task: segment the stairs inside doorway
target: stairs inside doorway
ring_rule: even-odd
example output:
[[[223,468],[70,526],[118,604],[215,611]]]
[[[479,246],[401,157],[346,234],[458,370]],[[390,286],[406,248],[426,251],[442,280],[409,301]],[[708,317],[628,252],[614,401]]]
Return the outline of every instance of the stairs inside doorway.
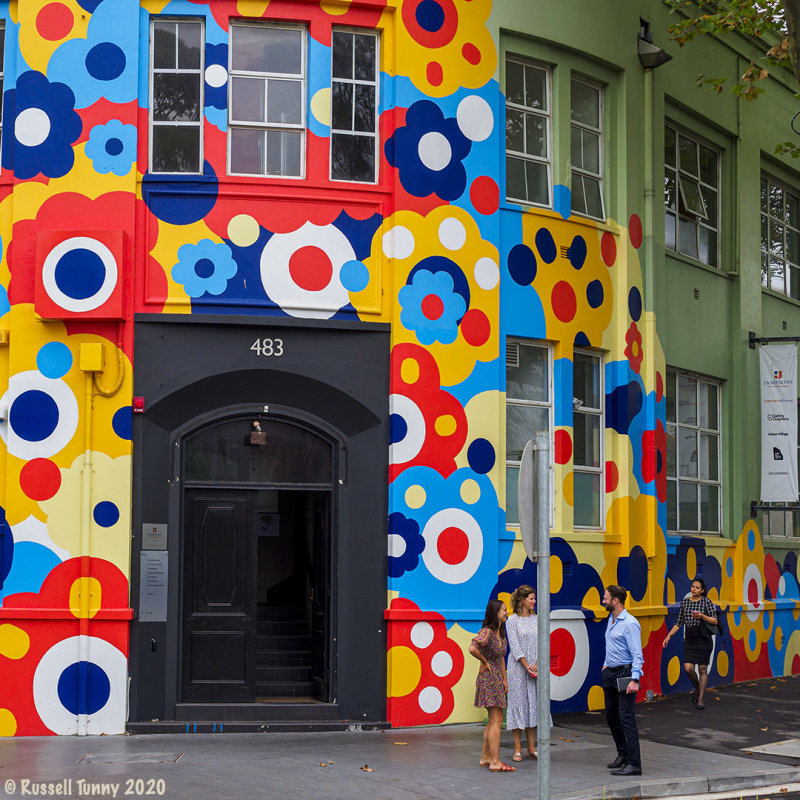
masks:
[[[312,686],[311,673],[312,643],[310,622],[303,607],[275,607],[259,606],[257,610],[256,627],[256,697],[260,700],[271,700],[279,698],[311,698]]]

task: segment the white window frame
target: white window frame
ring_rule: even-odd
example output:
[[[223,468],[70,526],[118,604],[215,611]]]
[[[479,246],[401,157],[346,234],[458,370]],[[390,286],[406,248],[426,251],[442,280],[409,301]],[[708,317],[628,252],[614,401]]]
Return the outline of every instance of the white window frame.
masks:
[[[574,368],[574,355],[578,354],[596,359],[599,363],[599,383],[598,388],[600,403],[600,408],[576,408],[573,399],[573,472],[595,475],[599,476],[599,493],[598,525],[580,525],[574,522],[574,528],[585,530],[603,530],[605,517],[605,425],[606,421],[605,406],[605,354],[596,350],[576,349],[573,355],[573,370]],[[575,429],[574,420],[575,414],[584,414],[598,417],[600,421],[599,428],[599,467],[579,466],[574,465],[574,435]],[[577,506],[574,476],[573,477],[573,510]]]
[[[333,27],[331,38],[331,120],[329,156],[329,179],[333,182],[358,183],[364,185],[376,185],[379,180],[380,158],[379,124],[380,116],[380,51],[381,39],[379,31],[372,29],[362,29],[350,27]],[[348,83],[352,85],[363,85],[374,86],[375,94],[375,126],[373,131],[369,133],[359,131],[334,129],[333,124],[333,83]],[[375,39],[375,80],[371,82],[359,79],[346,79],[333,77],[333,35],[337,32],[348,33],[369,36]],[[334,134],[365,137],[372,136],[374,141],[373,153],[374,159],[374,172],[372,181],[360,181],[352,179],[333,178],[333,150]]]
[[[597,217],[587,212],[572,211],[579,216],[605,221],[605,199],[604,195],[605,153],[604,125],[605,121],[605,88],[603,84],[589,79],[577,74],[572,74],[570,80],[570,165],[571,173],[596,182],[599,187],[601,207],[601,216]],[[599,173],[594,173],[584,168],[577,168],[572,163],[571,143],[572,139],[571,135],[573,128],[582,131],[586,131],[599,137]],[[584,123],[578,122],[572,118],[573,102],[572,83],[582,84],[598,91],[599,97],[598,107],[599,115],[599,128],[595,128]]]
[[[232,20],[229,27],[228,70],[228,128],[226,136],[226,171],[228,175],[236,176],[286,180],[304,180],[306,176],[307,124],[308,59],[308,25],[277,22],[268,22],[237,20]],[[300,61],[302,69],[300,77],[295,74],[243,71],[233,69],[233,61],[234,49],[233,32],[234,27],[247,27],[298,30],[302,33]],[[231,170],[231,159],[232,133],[234,129],[249,129],[263,131],[299,131],[301,135],[300,158],[300,175],[269,174],[265,172],[255,173],[236,173]],[[271,78],[290,80],[298,80],[301,85],[301,123],[277,123],[232,120],[233,106],[233,85],[235,77],[255,77],[267,80]],[[265,161],[267,153],[265,146]]]
[[[796,256],[797,261],[790,261],[788,251],[789,234],[790,230],[796,233],[800,243],[800,226],[796,227],[789,224],[788,217],[784,210],[783,220],[770,215],[768,194],[770,185],[780,191],[785,210],[787,194],[791,195],[800,202],[800,192],[763,170],[760,177],[761,194],[760,201],[761,242],[761,266],[762,286],[772,291],[800,301],[800,252]],[[783,254],[769,252],[769,245],[770,240],[768,229],[771,223],[782,225],[784,229],[782,240],[782,246]],[[777,288],[771,284],[769,277],[769,261],[774,258],[782,263],[784,269],[783,288]],[[797,273],[798,294],[791,294],[791,272]],[[762,186],[766,182],[766,189]],[[767,196],[765,208],[764,201]],[[765,226],[767,230],[765,237]]]
[[[160,16],[151,16],[149,32],[149,96],[150,100],[148,115],[148,172],[159,175],[202,175],[204,168],[204,116],[205,100],[204,96],[205,86],[205,19],[201,17]],[[164,22],[187,23],[200,25],[200,39],[201,43],[200,64],[199,69],[182,69],[176,66],[175,70],[158,69],[158,73],[183,74],[198,74],[200,83],[199,108],[199,122],[176,121],[164,122],[155,121],[153,117],[155,68],[154,64],[155,50],[154,33],[156,24]],[[154,127],[199,127],[198,160],[198,171],[175,172],[154,171],[153,166],[154,144]]]
[[[546,159],[523,152],[509,150],[506,142],[505,151],[506,161],[510,157],[546,165],[548,198],[546,204],[525,199],[512,197],[508,192],[508,176],[506,175],[505,193],[507,202],[529,206],[552,209],[553,205],[553,91],[552,69],[549,65],[509,53],[505,58],[507,80],[507,64],[511,62],[538,69],[545,72],[545,82],[547,102],[547,112],[523,105],[511,103],[507,98],[505,104],[506,114],[509,109],[525,114],[530,114],[545,118],[547,150],[548,155]]]
[[[676,486],[675,493],[677,528],[669,528],[669,508],[667,515],[669,533],[675,533],[701,535],[718,535],[722,534],[723,518],[723,459],[722,384],[719,380],[685,370],[667,367],[666,392],[674,392],[675,421],[666,420],[667,451],[665,468],[667,472],[667,504],[670,496],[669,488],[671,483]],[[714,429],[701,425],[699,420],[694,424],[679,422],[679,395],[677,389],[677,382],[680,375],[696,382],[696,406],[699,417],[700,399],[700,384],[705,383],[716,387],[717,408],[717,422],[718,428]],[[694,430],[697,435],[697,477],[680,476],[680,430]],[[714,480],[702,478],[700,474],[701,447],[699,436],[704,433],[716,436],[718,479]],[[681,525],[680,510],[680,487],[682,483],[697,485],[697,514],[696,529],[688,529]],[[717,496],[718,506],[717,513],[718,529],[713,531],[702,529],[701,523],[702,517],[702,489],[703,485],[716,486],[718,490]],[[671,434],[675,438],[675,476],[670,475],[668,467],[669,439]],[[670,382],[670,375],[674,375],[674,380]]]
[[[550,343],[542,340],[530,339],[509,336],[506,340],[506,368],[508,368],[510,347],[529,346],[545,350],[547,355],[547,380],[548,402],[509,397],[506,383],[506,398],[505,407],[514,406],[548,408],[548,424],[551,455],[553,451],[554,429],[554,365],[553,348]],[[550,505],[549,524],[551,529],[554,524],[554,505],[553,501],[554,489],[553,459],[551,457],[549,468]],[[505,459],[506,492],[506,514],[508,503],[508,467],[514,467],[518,476],[521,461]],[[507,515],[506,520],[507,527],[519,528],[519,520],[510,521]],[[532,432],[531,436],[534,437],[536,432]]]

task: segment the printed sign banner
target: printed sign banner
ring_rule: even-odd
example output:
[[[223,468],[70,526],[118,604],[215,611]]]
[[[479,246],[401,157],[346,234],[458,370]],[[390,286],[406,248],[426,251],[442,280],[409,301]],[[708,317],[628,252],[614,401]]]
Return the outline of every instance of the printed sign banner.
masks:
[[[761,502],[797,503],[798,498],[797,439],[797,344],[761,346],[760,351],[761,413]]]

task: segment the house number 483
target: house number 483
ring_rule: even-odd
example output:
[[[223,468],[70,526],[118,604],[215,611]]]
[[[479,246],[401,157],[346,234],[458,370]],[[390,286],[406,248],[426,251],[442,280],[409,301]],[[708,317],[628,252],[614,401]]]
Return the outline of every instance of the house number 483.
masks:
[[[284,344],[282,339],[278,338],[257,338],[250,347],[250,350],[255,351],[259,356],[270,357],[281,357],[284,353]]]

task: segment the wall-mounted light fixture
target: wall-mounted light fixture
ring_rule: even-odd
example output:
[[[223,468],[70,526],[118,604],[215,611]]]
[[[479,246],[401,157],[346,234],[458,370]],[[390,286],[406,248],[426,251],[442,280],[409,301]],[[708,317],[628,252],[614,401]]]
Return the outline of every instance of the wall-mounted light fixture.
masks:
[[[648,22],[640,18],[640,30],[638,40],[638,57],[643,68],[648,69],[654,69],[670,61],[673,57],[659,47],[653,44],[653,36]]]

